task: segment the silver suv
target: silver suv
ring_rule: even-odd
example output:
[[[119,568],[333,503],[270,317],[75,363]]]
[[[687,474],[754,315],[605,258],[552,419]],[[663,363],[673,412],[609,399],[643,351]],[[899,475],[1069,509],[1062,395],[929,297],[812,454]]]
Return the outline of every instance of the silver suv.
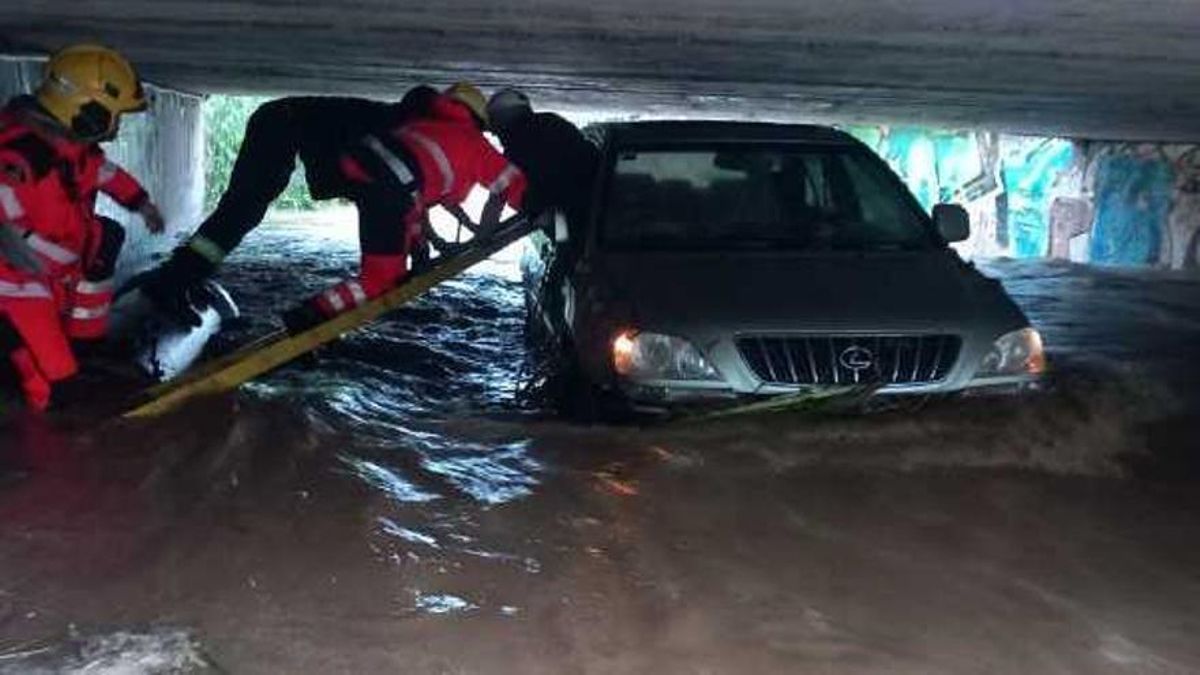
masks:
[[[834,129],[813,126],[681,121],[610,124],[588,129],[603,152],[591,203],[532,239],[522,260],[530,329],[551,335],[593,385],[621,393],[636,404],[658,408],[680,403],[774,395],[843,384],[876,384],[883,395],[953,392],[982,387],[1019,388],[1037,380],[1046,366],[1040,337],[997,281],[985,277],[947,245],[968,238],[967,213],[957,205],[938,205],[930,218],[887,165],[857,140]]]

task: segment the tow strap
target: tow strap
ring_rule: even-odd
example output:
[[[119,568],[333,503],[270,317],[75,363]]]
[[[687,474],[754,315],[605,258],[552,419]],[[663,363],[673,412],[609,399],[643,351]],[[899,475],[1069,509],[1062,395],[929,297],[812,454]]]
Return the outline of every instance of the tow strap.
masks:
[[[854,409],[871,397],[878,390],[878,385],[847,385],[815,388],[791,394],[783,394],[762,400],[696,413],[682,418],[687,421],[699,421],[721,419],[753,414]]]

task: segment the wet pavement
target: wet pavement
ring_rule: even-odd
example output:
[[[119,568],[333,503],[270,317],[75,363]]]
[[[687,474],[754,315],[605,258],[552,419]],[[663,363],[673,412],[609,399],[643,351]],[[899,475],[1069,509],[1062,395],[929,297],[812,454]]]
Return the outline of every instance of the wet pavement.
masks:
[[[9,419],[0,444],[33,467],[0,476],[0,673],[54,672],[407,673],[1187,673],[1200,671],[1200,500],[1193,461],[1197,383],[1191,364],[1200,346],[1200,278],[1175,273],[1098,270],[1060,263],[988,262],[1046,336],[1056,373],[1048,390],[1023,398],[953,400],[859,417],[816,418],[790,414],[707,422],[585,425],[556,418],[526,387],[536,371],[522,340],[523,309],[511,258],[441,287],[414,307],[326,348],[317,366],[290,366],[228,397],[206,401],[158,421],[100,426],[81,421]],[[273,311],[338,279],[356,264],[353,228],[304,229],[277,225],[254,234],[223,275],[252,320],[231,337],[262,331]]]

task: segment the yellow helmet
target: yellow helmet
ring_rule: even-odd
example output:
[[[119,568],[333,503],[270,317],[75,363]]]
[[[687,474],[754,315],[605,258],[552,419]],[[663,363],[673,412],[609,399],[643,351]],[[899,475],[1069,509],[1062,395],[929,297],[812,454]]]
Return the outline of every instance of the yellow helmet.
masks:
[[[484,125],[488,126],[489,120],[487,110],[487,99],[475,85],[465,82],[459,82],[444,90],[446,95],[466,105]]]
[[[116,131],[120,114],[142,111],[147,105],[141,81],[132,65],[117,51],[98,45],[85,44],[67,47],[54,54],[45,66],[43,80],[35,94],[42,107],[76,135],[86,139],[99,139],[111,137]]]

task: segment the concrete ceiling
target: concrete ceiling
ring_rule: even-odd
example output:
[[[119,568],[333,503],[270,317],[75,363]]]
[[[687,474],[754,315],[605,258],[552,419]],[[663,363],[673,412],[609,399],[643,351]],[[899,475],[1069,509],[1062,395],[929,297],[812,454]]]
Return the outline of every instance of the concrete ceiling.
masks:
[[[395,95],[413,82],[471,78],[485,85],[518,84],[531,88],[540,104],[561,109],[631,110],[649,114],[838,121],[904,122],[1105,138],[1200,141],[1200,0],[637,0],[429,0],[423,3],[382,0],[11,0],[0,15],[0,51],[39,50],[83,39],[104,41],[128,52],[150,80],[197,92],[303,92]]]

